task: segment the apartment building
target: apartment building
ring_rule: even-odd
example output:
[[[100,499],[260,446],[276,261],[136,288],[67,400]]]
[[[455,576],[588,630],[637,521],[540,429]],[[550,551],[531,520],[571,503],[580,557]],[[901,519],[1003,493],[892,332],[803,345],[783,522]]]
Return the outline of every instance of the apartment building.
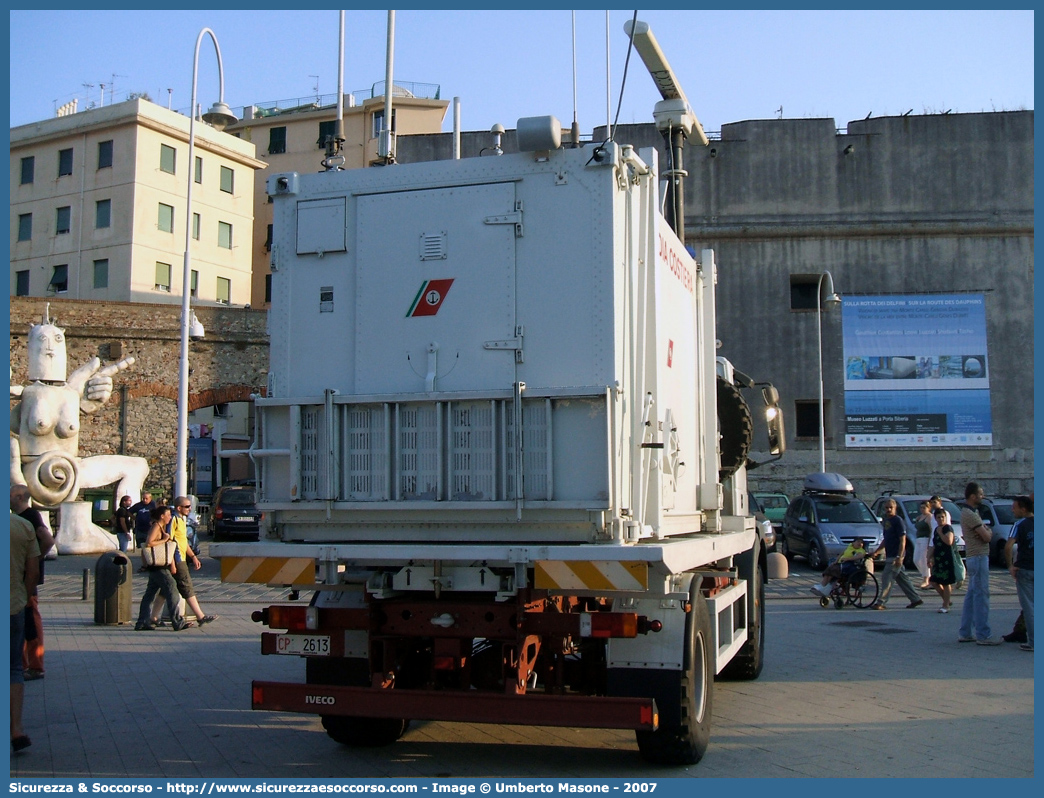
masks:
[[[158,303],[181,303],[189,169],[194,180],[192,201],[191,292],[197,303],[243,305],[250,304],[255,173],[265,167],[250,142],[218,131],[199,120],[195,126],[194,164],[188,164],[189,118],[140,98],[10,129],[11,295]]]
[[[323,170],[326,137],[333,134],[336,120],[336,94],[263,103],[244,107],[241,120],[226,130],[256,147],[257,157],[268,165],[267,169],[256,172],[253,205],[254,228],[251,250],[253,258],[253,282],[249,301],[252,307],[267,307],[270,299],[270,254],[272,235],[272,212],[265,189],[267,175],[284,172],[310,173]],[[342,169],[359,168],[373,164],[378,158],[377,144],[385,113],[384,85],[382,81],[367,90],[354,91],[344,96],[343,130],[345,138]],[[441,98],[439,85],[395,81],[394,87],[391,130],[398,136],[440,132],[449,103]]]

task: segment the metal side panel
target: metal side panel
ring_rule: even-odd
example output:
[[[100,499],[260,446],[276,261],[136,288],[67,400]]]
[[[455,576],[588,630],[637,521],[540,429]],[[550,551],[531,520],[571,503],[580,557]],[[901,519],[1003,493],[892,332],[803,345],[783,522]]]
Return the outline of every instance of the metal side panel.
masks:
[[[715,673],[719,673],[732,659],[748,638],[746,605],[747,581],[739,580],[736,584],[728,587],[707,600],[708,607],[712,622],[712,635],[715,653]]]
[[[353,332],[356,352],[354,393],[413,391],[499,389],[510,387],[515,380],[515,261],[515,225],[488,222],[491,214],[513,214],[516,188],[512,182],[357,197],[355,302],[356,322]]]

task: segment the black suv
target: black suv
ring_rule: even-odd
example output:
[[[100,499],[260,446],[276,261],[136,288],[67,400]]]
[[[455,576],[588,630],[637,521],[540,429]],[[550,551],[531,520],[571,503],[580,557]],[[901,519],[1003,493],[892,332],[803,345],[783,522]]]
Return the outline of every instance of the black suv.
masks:
[[[212,500],[211,527],[214,541],[233,537],[247,537],[255,540],[259,538],[260,522],[264,515],[256,507],[256,495],[254,486],[222,486]]]

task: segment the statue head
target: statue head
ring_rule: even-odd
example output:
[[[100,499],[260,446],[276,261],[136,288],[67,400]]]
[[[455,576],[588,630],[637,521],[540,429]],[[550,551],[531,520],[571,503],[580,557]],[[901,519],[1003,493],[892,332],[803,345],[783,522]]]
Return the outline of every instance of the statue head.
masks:
[[[67,378],[67,355],[64,331],[56,326],[55,320],[49,320],[49,305],[47,305],[40,324],[31,325],[28,337],[28,377],[30,381],[65,382]]]

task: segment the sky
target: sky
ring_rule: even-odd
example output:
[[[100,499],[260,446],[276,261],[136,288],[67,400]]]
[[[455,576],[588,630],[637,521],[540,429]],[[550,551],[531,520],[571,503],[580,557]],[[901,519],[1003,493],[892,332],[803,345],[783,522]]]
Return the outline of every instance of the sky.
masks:
[[[639,11],[638,18],[649,23],[704,129],[717,132],[723,124],[750,119],[828,117],[840,127],[867,116],[1033,109],[1033,11]],[[80,110],[101,102],[101,84],[106,84],[104,104],[146,92],[154,102],[186,113],[190,104],[193,54],[197,36],[205,26],[214,30],[222,53],[226,102],[233,107],[321,95],[333,95],[337,90],[338,20],[337,11],[10,11],[10,126],[50,119],[59,105],[78,98]],[[488,130],[495,122],[512,129],[519,117],[553,114],[568,126],[574,115],[571,11],[401,11],[396,12],[394,81],[439,84],[442,98],[460,97],[463,130]],[[622,27],[634,11],[611,11],[608,25],[610,80],[606,88],[606,11],[576,10],[576,115],[583,134],[606,122],[608,114],[616,115],[628,41]],[[345,91],[368,89],[385,78],[386,11],[346,11]],[[649,122],[659,94],[636,53],[631,56],[618,117],[622,124]],[[218,98],[217,60],[211,39],[205,37],[200,51],[197,101],[207,107]],[[442,129],[453,129],[449,110]]]

